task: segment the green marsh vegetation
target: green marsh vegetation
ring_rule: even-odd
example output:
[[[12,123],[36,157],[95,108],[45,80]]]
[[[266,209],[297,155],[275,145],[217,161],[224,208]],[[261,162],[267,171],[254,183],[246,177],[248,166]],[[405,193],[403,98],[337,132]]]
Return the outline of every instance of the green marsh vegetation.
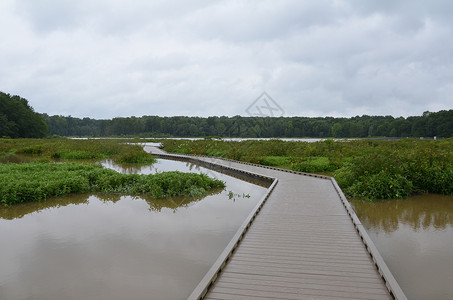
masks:
[[[264,165],[279,167],[303,172],[316,173],[333,176],[348,197],[370,200],[383,199],[404,198],[419,193],[433,193],[449,195],[453,195],[453,139],[437,140],[403,139],[395,141],[359,140],[339,141],[327,140],[313,143],[284,141],[277,140],[245,141],[197,140],[193,141],[185,140],[162,140],[165,151],[189,154],[216,156]]]
[[[155,162],[155,158],[144,151],[141,146],[127,144],[128,140],[103,139],[103,140],[96,139],[80,140],[61,138],[51,138],[49,139],[0,139],[0,159],[6,160],[8,156],[19,155],[35,160],[48,161],[56,159],[63,161],[100,160],[109,158],[118,163],[151,163]]]
[[[0,182],[0,206],[8,206],[23,202],[40,201],[48,198],[88,192],[117,193],[132,195],[146,194],[158,198],[172,197],[181,195],[197,197],[205,195],[209,190],[224,187],[224,183],[218,180],[214,180],[203,174],[199,174],[175,172],[165,172],[152,175],[122,174],[112,170],[105,169],[95,162],[109,158],[119,163],[134,163],[151,164],[156,159],[144,151],[141,146],[126,144],[124,140],[106,140],[32,139],[0,139],[0,163]]]

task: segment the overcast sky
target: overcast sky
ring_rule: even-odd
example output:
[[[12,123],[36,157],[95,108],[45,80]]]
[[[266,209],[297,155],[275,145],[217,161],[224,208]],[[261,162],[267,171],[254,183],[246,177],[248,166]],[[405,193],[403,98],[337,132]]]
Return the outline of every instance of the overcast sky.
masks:
[[[150,115],[170,116],[181,115],[196,116],[249,115],[247,109],[264,91],[268,93],[286,116],[329,116],[384,115],[403,116],[420,115],[425,111],[453,109],[453,0],[352,0],[224,1],[192,0],[0,0],[0,91],[25,97],[37,112],[78,117],[105,118]]]

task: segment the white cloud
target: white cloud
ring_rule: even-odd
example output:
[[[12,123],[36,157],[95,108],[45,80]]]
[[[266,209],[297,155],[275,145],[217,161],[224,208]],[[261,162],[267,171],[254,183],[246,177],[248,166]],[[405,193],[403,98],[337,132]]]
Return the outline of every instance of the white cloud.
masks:
[[[3,0],[0,7],[0,91],[24,96],[38,112],[82,117],[109,118],[118,116],[165,115],[246,115],[245,109],[265,90],[284,108],[286,115],[317,116],[350,116],[363,114],[404,116],[419,115],[425,110],[451,109],[453,47],[449,41],[452,35],[453,8],[449,1],[403,1],[393,2],[371,1],[235,1],[122,1]]]

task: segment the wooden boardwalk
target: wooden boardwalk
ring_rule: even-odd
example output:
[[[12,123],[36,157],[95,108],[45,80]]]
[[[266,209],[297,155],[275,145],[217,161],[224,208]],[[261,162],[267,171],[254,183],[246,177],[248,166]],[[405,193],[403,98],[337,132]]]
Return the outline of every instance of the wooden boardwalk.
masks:
[[[176,155],[177,158],[190,160],[267,177],[275,179],[266,197],[240,229],[233,240],[192,294],[188,299],[406,299],[403,293],[363,228],[335,181],[329,177],[317,176],[306,176],[298,173],[209,157],[199,157]],[[158,149],[147,150],[159,155],[166,155]]]

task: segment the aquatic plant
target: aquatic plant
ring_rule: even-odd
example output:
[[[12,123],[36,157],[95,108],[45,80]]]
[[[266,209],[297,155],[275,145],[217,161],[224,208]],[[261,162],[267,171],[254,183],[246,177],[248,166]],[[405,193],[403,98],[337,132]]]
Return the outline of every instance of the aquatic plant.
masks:
[[[0,164],[0,205],[7,206],[24,202],[40,201],[48,198],[77,193],[97,192],[108,193],[122,193],[131,195],[146,194],[159,198],[182,195],[191,196],[198,196],[205,195],[208,190],[225,187],[223,182],[203,174],[172,172],[159,173],[154,175],[122,174],[109,169],[105,169],[98,165],[85,163],[41,163],[33,162],[18,164]]]

